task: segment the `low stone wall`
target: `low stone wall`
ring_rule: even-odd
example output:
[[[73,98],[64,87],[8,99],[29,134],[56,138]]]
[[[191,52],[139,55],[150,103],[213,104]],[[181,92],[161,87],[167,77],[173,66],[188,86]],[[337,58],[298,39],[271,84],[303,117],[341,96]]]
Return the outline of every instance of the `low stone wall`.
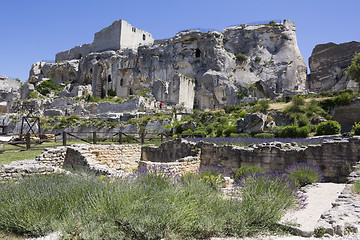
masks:
[[[66,171],[61,169],[62,168],[42,164],[35,160],[24,160],[22,161],[17,161],[13,162],[8,165],[1,165],[0,168],[0,181],[9,180],[17,180],[25,176],[40,175],[57,174],[61,174],[66,173]]]
[[[198,154],[198,150],[196,144],[192,142],[185,141],[180,139],[174,139],[173,141],[169,141],[162,144],[159,147],[149,146],[142,147],[141,152],[141,161],[158,162],[166,163],[170,162],[174,162],[179,159],[190,156],[195,156]]]
[[[128,171],[132,169],[137,168],[140,160],[141,154],[141,145],[89,145],[88,149],[91,154],[95,155],[96,160],[101,164],[106,165],[111,168],[118,170],[123,170]]]
[[[223,168],[231,175],[235,174],[236,170],[243,165],[254,165],[262,168],[268,170],[282,171],[294,163],[303,163],[301,162],[311,163],[320,167],[326,181],[339,182],[345,182],[352,168],[360,159],[360,137],[353,137],[348,139],[342,138],[331,140],[320,145],[310,145],[306,147],[300,147],[295,143],[285,143],[277,142],[260,144],[249,147],[225,146],[218,146],[214,144],[201,142],[197,144],[183,140],[176,140],[166,143],[166,147],[161,146],[158,148],[142,148],[142,161],[170,162],[176,160],[176,156],[184,157],[188,153],[196,150],[201,149],[200,161],[202,165],[215,165]],[[175,158],[168,159],[173,156]]]
[[[65,147],[49,148],[47,149],[39,155],[35,157],[35,160],[40,163],[45,165],[52,166],[59,166],[59,167],[63,165],[66,154],[67,147],[63,146]]]
[[[99,173],[107,175],[113,175],[118,176],[123,175],[130,170],[134,168],[137,168],[140,160],[141,152],[141,146],[137,145],[95,145],[77,144],[67,148],[66,155],[64,162],[65,166],[77,167],[81,167]]]
[[[156,162],[144,161],[140,161],[139,166],[139,168],[150,168],[154,167],[165,168],[165,169],[170,171],[172,174],[179,175],[183,173],[195,173],[198,169],[200,166],[200,160],[198,156],[194,157],[186,157],[178,160],[174,162],[164,163]]]

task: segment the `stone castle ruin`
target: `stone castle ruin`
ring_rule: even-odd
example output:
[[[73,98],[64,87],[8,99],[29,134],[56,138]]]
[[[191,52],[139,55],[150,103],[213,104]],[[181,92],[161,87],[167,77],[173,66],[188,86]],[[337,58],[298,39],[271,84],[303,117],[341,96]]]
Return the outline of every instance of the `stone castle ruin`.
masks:
[[[149,45],[153,44],[154,40],[151,34],[141,29],[134,27],[124,20],[118,20],[111,25],[103,29],[95,34],[93,43],[89,44],[85,44],[81,46],[77,46],[69,50],[61,52],[56,55],[55,62],[67,60],[80,59],[84,56],[86,56],[93,52],[102,52],[111,50],[116,51],[121,49],[130,48],[136,48],[142,45]]]
[[[28,83],[36,85],[47,79],[54,79],[57,84],[72,82],[70,91],[77,85],[90,85],[94,96],[99,97],[107,97],[110,90],[116,93],[117,97],[124,98],[138,93],[146,87],[149,97],[154,97],[156,101],[191,109],[195,106],[200,109],[205,110],[213,109],[240,103],[245,96],[240,96],[239,92],[244,88],[256,85],[256,91],[252,93],[252,97],[275,97],[287,91],[299,93],[305,91],[307,72],[306,65],[299,51],[295,33],[296,27],[292,21],[286,19],[283,24],[244,25],[226,28],[223,32],[211,31],[205,33],[197,30],[183,31],[168,39],[154,41],[151,35],[143,30],[133,27],[124,20],[119,20],[96,34],[93,43],[79,46],[57,54],[55,63],[38,62],[32,66]]]

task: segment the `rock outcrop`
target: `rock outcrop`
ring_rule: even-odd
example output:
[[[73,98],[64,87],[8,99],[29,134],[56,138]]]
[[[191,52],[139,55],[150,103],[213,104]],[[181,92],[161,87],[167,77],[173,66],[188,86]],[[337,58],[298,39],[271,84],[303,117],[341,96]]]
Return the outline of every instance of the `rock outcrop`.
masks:
[[[256,85],[256,90],[252,95],[260,97],[273,97],[286,91],[303,92],[305,88],[307,71],[305,63],[298,48],[295,32],[296,28],[293,22],[286,19],[283,24],[271,25],[244,25],[227,28],[222,32],[212,31],[205,33],[198,31],[183,31],[168,39],[155,41],[153,45],[142,45],[136,49],[132,48],[90,53],[77,60],[63,61],[56,63],[35,63],[30,73],[29,82],[36,84],[38,82],[45,79],[52,78],[57,82],[67,82],[71,81],[83,85],[91,84],[94,96],[105,97],[111,89],[116,91],[117,96],[123,98],[137,93],[144,88],[148,89],[148,94],[154,96],[156,100],[186,108],[196,107],[203,110],[218,108],[239,103],[241,99],[238,94],[241,89]]]
[[[355,122],[360,122],[360,98],[357,98],[352,101],[349,105],[339,106],[334,109],[333,119],[341,124],[341,131],[343,132],[347,132],[351,131],[352,127],[353,126]]]
[[[355,91],[359,91],[358,85],[347,76],[345,72],[350,65],[355,54],[360,51],[360,42],[351,42],[340,44],[330,43],[317,45],[314,49],[310,58],[309,59],[310,74],[307,83],[309,90],[315,92],[330,91],[341,90],[349,88],[353,88]]]
[[[8,112],[10,108],[11,108],[14,101],[20,98],[20,90],[21,84],[18,80],[6,77],[7,76],[0,76],[0,112],[3,113]]]

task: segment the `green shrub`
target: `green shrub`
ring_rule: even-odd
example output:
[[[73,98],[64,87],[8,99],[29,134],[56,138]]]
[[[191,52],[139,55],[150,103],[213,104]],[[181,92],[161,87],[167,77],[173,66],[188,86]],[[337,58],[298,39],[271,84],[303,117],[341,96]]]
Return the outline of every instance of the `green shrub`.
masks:
[[[331,119],[330,121],[322,122],[317,125],[316,130],[316,135],[330,135],[339,134],[341,130],[341,125],[336,121],[332,121]]]
[[[245,138],[249,138],[252,136],[250,134],[246,133],[232,133],[231,132],[230,137],[238,137]]]
[[[53,79],[48,79],[50,80],[45,80],[40,83],[37,89],[38,92],[45,96],[47,94],[53,91],[57,92],[58,90],[59,92],[59,88],[58,86]]]
[[[138,95],[144,97],[146,97],[148,90],[148,88],[143,88],[139,91]]]
[[[266,25],[272,26],[273,26],[273,27],[278,25],[276,21],[271,21]]]
[[[261,61],[263,59],[261,57],[257,56],[255,58],[255,62],[257,62],[257,63]]]
[[[236,133],[237,131],[237,130],[236,126],[230,126],[228,127],[223,131],[223,135],[226,137],[231,137],[229,136],[233,133]]]
[[[314,232],[314,236],[317,238],[321,238],[325,235],[326,231],[327,230],[323,227],[319,227],[315,229]]]
[[[305,102],[305,100],[303,96],[299,95],[294,95],[292,98],[292,100],[290,106],[285,109],[284,112],[289,113],[295,113],[302,112],[302,106],[304,106]]]
[[[222,187],[222,183],[224,180],[223,171],[224,170],[216,166],[209,165],[205,165],[205,166],[200,167],[198,174],[199,180],[202,181],[207,184],[213,188],[217,189],[221,187]]]
[[[311,127],[307,126],[300,127],[296,125],[292,125],[290,126],[278,127],[275,131],[275,137],[286,138],[307,138],[310,132],[310,128]]]
[[[273,133],[258,133],[256,134],[252,137],[258,138],[262,138],[267,139],[276,137],[275,136],[275,134]]]
[[[247,61],[248,57],[244,54],[242,53],[238,53],[235,57],[238,62],[242,63],[246,61]]]
[[[259,112],[266,113],[266,112],[269,108],[270,107],[269,100],[260,100],[249,110],[252,112]]]
[[[335,104],[339,106],[345,105],[349,104],[353,96],[351,96],[353,95],[347,92],[345,92],[339,95],[340,96],[335,97]]]
[[[108,96],[111,97],[115,97],[117,95],[116,90],[117,89],[113,89],[111,87],[108,91]]]
[[[353,126],[351,131],[353,135],[360,135],[360,122],[355,122]]]
[[[300,127],[310,125],[310,122],[306,115],[302,113],[296,112],[298,113],[294,113],[290,115],[290,118],[293,120],[294,124],[300,126]]]
[[[218,126],[216,129],[216,133],[215,131],[216,137],[221,137],[223,133],[224,129],[224,127],[222,126]]]
[[[293,180],[296,185],[302,187],[306,185],[318,182],[322,179],[322,175],[319,168],[311,164],[305,163],[297,163],[290,166],[290,167],[285,170],[285,172],[291,180]]]
[[[235,173],[234,179],[238,181],[243,178],[249,175],[254,175],[256,173],[260,173],[264,172],[262,168],[255,166],[250,166],[244,165],[237,169],[236,174]]]
[[[360,194],[360,181],[355,181],[353,184],[353,191],[358,194]]]
[[[184,131],[183,130],[182,134],[193,134],[193,131],[190,129],[188,129]]]

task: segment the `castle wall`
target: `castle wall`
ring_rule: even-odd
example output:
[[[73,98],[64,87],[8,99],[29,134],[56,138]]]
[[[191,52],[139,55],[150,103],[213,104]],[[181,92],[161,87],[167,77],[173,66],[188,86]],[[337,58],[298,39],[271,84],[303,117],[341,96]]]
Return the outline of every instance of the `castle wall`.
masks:
[[[94,48],[94,52],[101,52],[109,50],[116,50],[120,49],[120,42],[122,27],[122,21],[124,20],[118,20],[120,21],[115,21],[113,24],[108,27],[107,27],[96,33],[94,39],[93,44]]]
[[[133,27],[132,25],[127,22],[123,20],[122,19],[121,26],[121,27],[120,48],[136,48],[140,46],[141,45],[147,45],[151,44],[155,41],[154,40],[151,34],[141,29]]]
[[[141,45],[153,44],[154,40],[151,34],[141,29],[133,27],[133,26],[124,20],[118,20],[111,25],[107,27],[96,33],[95,32],[94,40],[92,44],[86,44],[79,46],[73,48],[56,54],[55,61],[61,61],[65,60],[78,59],[82,57],[87,55],[92,52],[102,52],[110,50],[118,50],[126,48],[136,48]]]

